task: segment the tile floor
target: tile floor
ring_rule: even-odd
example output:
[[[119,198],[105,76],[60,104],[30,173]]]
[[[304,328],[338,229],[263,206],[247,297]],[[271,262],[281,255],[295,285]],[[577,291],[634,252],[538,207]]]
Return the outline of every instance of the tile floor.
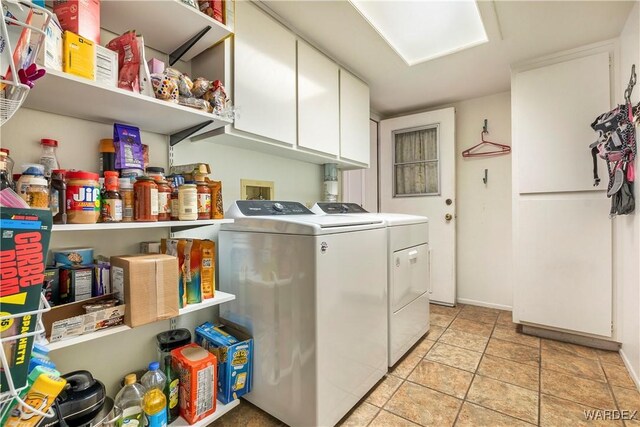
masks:
[[[612,425],[640,426],[640,396],[619,355],[615,353],[523,335],[517,331],[510,312],[467,305],[453,308],[431,305],[431,330],[341,422],[342,427],[467,426],[489,427],[508,426],[591,426]],[[244,400],[241,405],[217,421],[214,426],[234,427],[241,426],[261,427],[282,426],[280,422]],[[636,419],[624,421],[586,421],[584,411],[595,410],[639,411]]]

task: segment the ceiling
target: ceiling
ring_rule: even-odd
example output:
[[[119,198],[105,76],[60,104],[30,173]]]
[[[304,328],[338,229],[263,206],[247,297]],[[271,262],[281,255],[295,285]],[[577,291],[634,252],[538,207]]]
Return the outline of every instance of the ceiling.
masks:
[[[371,89],[371,109],[382,117],[386,117],[509,90],[510,86],[510,65],[529,59],[617,37],[620,33],[633,5],[633,1],[479,1],[478,4],[489,39],[488,43],[410,67],[392,49],[347,0],[300,0],[296,1],[262,0],[262,5],[266,6],[274,15],[303,37],[366,81]]]

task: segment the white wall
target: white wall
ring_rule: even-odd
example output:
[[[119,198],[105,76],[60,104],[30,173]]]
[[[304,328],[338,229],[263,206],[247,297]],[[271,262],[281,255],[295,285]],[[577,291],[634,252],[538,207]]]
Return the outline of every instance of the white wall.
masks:
[[[636,205],[635,215],[617,217],[614,221],[614,278],[618,292],[616,300],[618,312],[618,336],[622,344],[621,352],[636,383],[640,388],[640,313],[637,306],[640,301],[640,266],[638,262],[640,255],[640,198],[640,180],[636,179],[635,185]],[[632,10],[620,36],[619,85],[616,91],[616,102],[624,102],[623,93],[629,79],[631,64],[636,64],[636,73],[640,73],[640,8],[637,2]],[[631,100],[636,104],[640,99],[640,87],[636,86]]]
[[[226,210],[232,201],[240,199],[241,193],[240,179],[274,181],[275,198],[282,200],[289,200],[302,202],[310,206],[322,198],[322,166],[283,158],[240,148],[207,142],[196,142],[184,141],[174,147],[173,158],[173,164],[185,164],[197,162],[208,162],[212,169],[212,179],[222,180],[224,204]]]
[[[462,151],[479,143],[484,119],[488,120],[489,134],[486,139],[494,142],[511,145],[511,114],[510,91],[484,97],[463,101],[456,104],[456,131],[457,267],[457,298],[459,302],[510,309],[512,304],[512,289],[510,280],[511,238],[511,155],[482,158],[462,158]],[[482,179],[486,168],[488,172],[488,181],[485,186]]]

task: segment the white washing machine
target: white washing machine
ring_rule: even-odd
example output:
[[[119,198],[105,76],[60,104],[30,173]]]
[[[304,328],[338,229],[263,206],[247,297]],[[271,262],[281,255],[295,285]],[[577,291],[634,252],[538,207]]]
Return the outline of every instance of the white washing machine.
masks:
[[[393,366],[429,329],[430,256],[428,242],[428,217],[391,213],[369,213],[356,203],[333,203],[317,202],[311,210],[319,214],[337,214],[363,218],[384,220],[388,228],[388,315],[389,366]]]
[[[225,215],[236,220],[233,224],[223,224],[219,233],[219,273],[221,290],[235,294],[236,299],[219,307],[221,317],[248,329],[254,339],[255,354],[252,391],[245,397],[252,403],[291,426],[334,426],[387,372],[387,296],[386,227],[381,219],[348,216],[334,217],[316,215],[298,202],[236,201]]]

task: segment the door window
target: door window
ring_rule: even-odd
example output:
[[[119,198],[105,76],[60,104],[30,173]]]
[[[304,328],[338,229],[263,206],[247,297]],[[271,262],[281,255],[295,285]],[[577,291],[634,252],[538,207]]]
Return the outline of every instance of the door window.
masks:
[[[439,150],[439,138],[438,125],[393,131],[394,173],[394,197],[440,195]]]

